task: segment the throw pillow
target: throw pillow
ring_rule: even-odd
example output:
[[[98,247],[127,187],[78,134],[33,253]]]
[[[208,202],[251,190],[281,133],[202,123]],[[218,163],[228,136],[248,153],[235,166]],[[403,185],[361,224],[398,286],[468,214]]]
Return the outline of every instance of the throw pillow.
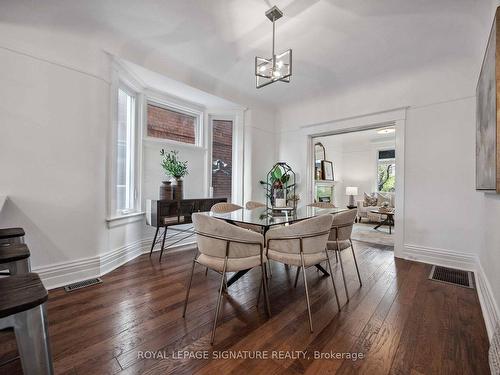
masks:
[[[383,206],[385,202],[386,203],[390,206],[391,204],[391,198],[390,194],[387,194],[377,193],[377,206]]]
[[[377,197],[375,197],[372,195],[370,195],[365,192],[364,195],[364,206],[376,206],[377,204]]]

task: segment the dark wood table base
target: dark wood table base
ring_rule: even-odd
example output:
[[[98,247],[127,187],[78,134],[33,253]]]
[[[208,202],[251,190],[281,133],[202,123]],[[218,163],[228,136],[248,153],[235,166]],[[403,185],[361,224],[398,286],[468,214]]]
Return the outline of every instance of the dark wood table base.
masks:
[[[246,270],[239,271],[229,278],[227,282],[227,287],[231,286],[232,284],[238,280],[248,272],[250,271],[250,269],[246,269]],[[325,275],[323,276],[329,276],[329,273],[319,264],[315,265],[315,267]]]
[[[387,225],[389,228],[389,234],[392,234],[392,228],[394,225],[394,216],[393,214],[379,213],[385,215],[386,215],[386,219],[374,227],[374,229],[378,229],[379,227],[383,225]]]

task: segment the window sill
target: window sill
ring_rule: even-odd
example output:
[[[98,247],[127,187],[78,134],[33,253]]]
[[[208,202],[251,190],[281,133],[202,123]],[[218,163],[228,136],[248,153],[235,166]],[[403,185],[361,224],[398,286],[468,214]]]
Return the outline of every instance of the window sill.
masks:
[[[106,220],[108,228],[112,228],[140,221],[142,221],[145,214],[146,213],[142,211],[140,212],[136,212],[125,214],[119,216],[115,216],[106,218]]]
[[[197,144],[193,144],[167,139],[161,138],[147,137],[143,137],[143,141],[144,143],[155,144],[166,144],[174,146],[175,146],[198,149],[202,150],[206,150],[207,149],[202,146]]]

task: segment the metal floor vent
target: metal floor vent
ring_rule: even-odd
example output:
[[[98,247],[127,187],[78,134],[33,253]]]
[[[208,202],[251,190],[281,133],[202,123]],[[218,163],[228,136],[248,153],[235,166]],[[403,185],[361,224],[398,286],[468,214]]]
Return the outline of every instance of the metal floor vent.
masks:
[[[66,292],[70,292],[79,289],[98,284],[102,283],[102,282],[101,278],[92,278],[94,279],[90,279],[70,284],[64,287],[64,288]]]
[[[473,281],[473,277],[472,272],[468,271],[461,270],[448,268],[439,266],[433,266],[430,274],[429,279],[446,283],[452,284],[469,288],[474,288]]]

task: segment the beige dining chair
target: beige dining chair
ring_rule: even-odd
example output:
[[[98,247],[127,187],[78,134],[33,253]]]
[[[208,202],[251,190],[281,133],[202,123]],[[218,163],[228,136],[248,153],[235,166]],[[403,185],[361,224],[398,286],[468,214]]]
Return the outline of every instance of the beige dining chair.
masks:
[[[200,264],[219,273],[221,277],[211,339],[211,344],[213,344],[225,281],[227,272],[235,272],[260,267],[266,307],[269,318],[271,315],[267,284],[266,267],[267,259],[264,253],[264,238],[261,234],[232,225],[222,220],[211,217],[201,213],[194,213],[192,219],[197,236],[198,252],[193,261],[192,268],[188,284],[183,313],[185,318],[191,285],[196,264]]]
[[[257,208],[266,207],[266,204],[260,202],[254,201],[248,201],[245,206],[246,209],[252,210]]]
[[[329,238],[327,244],[328,250],[334,250],[339,259],[340,263],[347,301],[349,297],[348,291],[342,259],[341,252],[346,249],[351,248],[360,286],[362,286],[362,282],[355,254],[351,237],[354,223],[357,213],[356,208],[348,211],[339,213],[333,215],[333,220]]]
[[[236,204],[223,202],[219,202],[221,203],[217,203],[211,207],[211,211],[215,213],[228,213],[241,209],[243,209],[243,207]],[[258,225],[254,225],[252,224],[235,222],[234,224],[242,228],[248,229],[254,231],[258,233],[262,233],[262,227]]]
[[[266,253],[269,260],[273,260],[287,265],[299,267],[302,271],[303,276],[308,313],[309,317],[310,331],[313,332],[313,327],[309,296],[306,272],[306,268],[313,266],[327,260],[338,309],[340,312],[340,305],[328,253],[326,246],[333,219],[333,216],[328,214],[301,221],[291,225],[283,227],[272,228],[266,234]]]
[[[211,211],[217,213],[227,213],[235,211],[244,208],[241,206],[236,204],[225,202],[220,202],[215,204],[211,207]]]
[[[336,208],[336,207],[333,203],[327,202],[315,202],[308,205],[308,206],[312,207],[323,208]]]

